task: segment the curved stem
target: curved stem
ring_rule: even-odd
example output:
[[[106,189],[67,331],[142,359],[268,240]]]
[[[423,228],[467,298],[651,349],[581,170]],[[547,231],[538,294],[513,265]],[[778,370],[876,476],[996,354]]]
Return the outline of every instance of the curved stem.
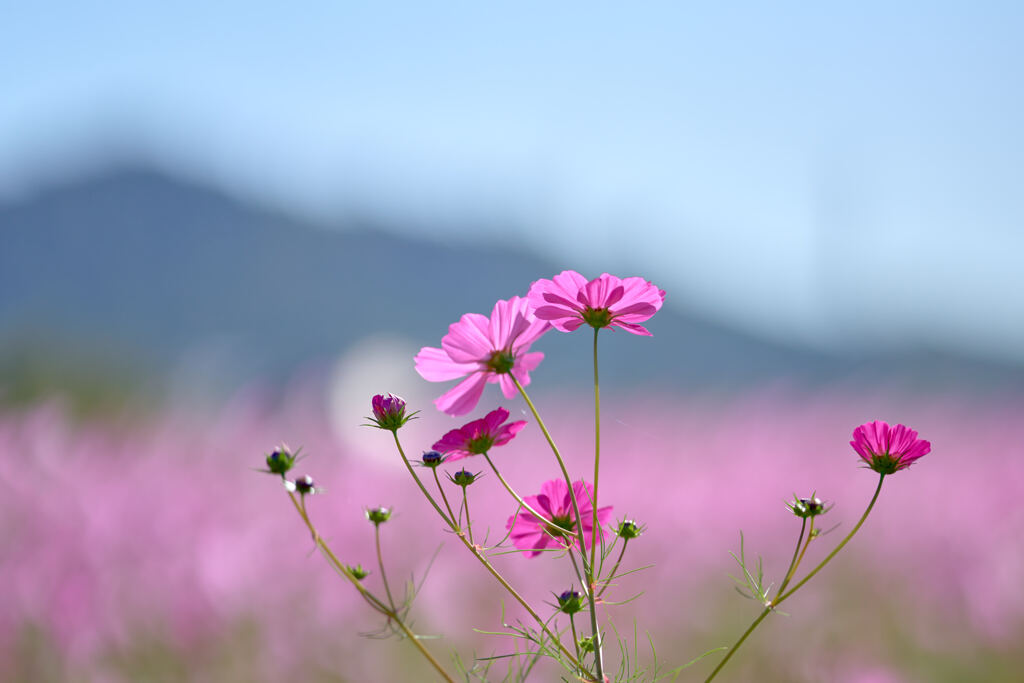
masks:
[[[790,581],[799,564],[799,560],[802,560],[803,554],[801,550],[804,535],[807,528],[807,518],[802,518],[802,522],[800,531],[791,561],[783,580],[776,593],[777,596],[782,594]],[[808,537],[808,546],[811,537],[813,537],[814,518],[812,516],[811,521],[811,533]],[[806,552],[806,544],[802,549]]]
[[[433,467],[432,470],[435,481],[445,506],[449,514],[451,520],[456,520],[456,516],[451,507],[445,494],[437,472],[437,467]]]
[[[779,597],[768,605],[762,613],[757,617],[706,680],[705,683],[709,683],[717,674],[740,646],[768,614],[805,584],[816,574],[849,542],[866,520],[879,496],[884,479],[886,475],[882,474],[875,491],[865,511],[856,525],[851,531],[823,561],[789,591],[784,593],[780,592]],[[798,566],[813,536],[809,533],[802,551],[796,560]],[[812,532],[814,519],[812,519]]]
[[[598,493],[600,450],[600,394],[598,364],[598,338],[599,328],[595,327],[593,339],[594,400],[595,404],[595,449],[593,490],[594,494],[592,504],[592,531],[590,565],[594,568],[596,553],[598,527]]]
[[[562,457],[550,433],[529,396],[525,391],[518,379],[511,372],[509,376],[528,406],[556,458],[567,485],[576,524],[576,533],[579,543],[584,572],[588,586],[587,591],[591,625],[594,642],[594,651],[595,667],[598,680],[604,681],[603,664],[603,646],[598,625],[596,606],[592,588],[593,580],[593,570],[587,561],[585,537],[583,533],[583,524],[577,499],[572,482]],[[596,510],[596,495],[593,503]]]
[[[614,565],[613,566],[609,575],[601,589],[597,594],[597,598],[601,598],[608,587],[609,587],[624,556],[629,539],[625,538],[623,541],[623,545],[619,555]]]
[[[604,680],[603,665],[603,649],[597,617],[596,604],[593,593],[593,567],[587,563],[585,536],[583,532],[583,524],[577,499],[572,482],[562,457],[550,433],[529,396],[525,391],[518,379],[511,372],[509,376],[528,406],[556,458],[567,485],[577,529],[576,533],[579,543],[584,572],[588,586],[587,593],[592,633],[594,640],[594,651],[595,667],[598,680]],[[596,495],[593,504],[596,511]]]
[[[886,474],[881,474],[879,481],[873,496],[868,506],[860,519],[848,535],[838,544],[834,550],[789,591],[779,596],[773,604],[777,606],[810,580],[815,575],[849,542],[865,522],[879,496]]]
[[[728,652],[711,673],[705,680],[705,683],[712,681],[718,673],[725,665],[747,638],[772,610],[771,608],[765,608],[759,616],[754,621],[743,634],[736,643]]]
[[[405,624],[393,608],[390,608],[369,592],[362,584],[336,556],[319,535],[306,512],[304,504],[300,504],[296,499],[293,492],[288,493],[296,509],[302,518],[318,547],[333,566],[355,586],[362,596],[371,606],[396,624],[419,651],[429,662],[443,679],[449,683],[455,683],[439,663]]]
[[[463,498],[463,504],[466,514],[466,519],[467,531],[470,543],[474,544],[473,538],[471,521],[469,508],[468,507],[468,496],[467,487],[463,486],[462,488]]]
[[[521,595],[517,592],[480,551],[476,546],[471,544],[455,523],[444,514],[439,507],[428,494],[411,466],[398,438],[397,433],[393,432],[395,444],[400,456],[420,488],[431,502],[435,510],[464,545],[499,583],[530,615],[538,624],[544,633],[548,635],[573,667],[579,667],[582,671],[582,666],[575,656],[569,652],[558,636],[550,630],[549,626]],[[589,681],[600,682],[601,678],[591,677],[588,672]]]
[[[412,467],[401,446],[397,435],[397,431],[392,431],[395,443],[410,474],[420,489],[423,494],[434,508],[441,518],[445,521],[448,526],[457,531],[458,527],[453,520],[446,516],[433,498],[429,493]]]
[[[381,550],[380,541],[379,524],[375,524],[375,542],[376,554],[379,568],[381,573],[381,577],[392,612],[397,612],[397,610],[386,575]]]

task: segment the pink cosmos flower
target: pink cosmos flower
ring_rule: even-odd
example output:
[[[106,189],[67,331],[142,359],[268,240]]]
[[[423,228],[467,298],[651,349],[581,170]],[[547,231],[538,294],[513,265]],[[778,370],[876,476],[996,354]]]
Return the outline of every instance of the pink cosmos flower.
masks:
[[[504,424],[510,413],[502,407],[488,413],[484,418],[472,421],[460,428],[451,430],[431,447],[435,450],[447,454],[446,462],[453,461],[488,452],[492,447],[506,444],[526,425],[526,421],[518,421]]]
[[[881,474],[890,474],[908,467],[921,457],[929,453],[931,449],[930,441],[918,439],[918,432],[901,424],[890,427],[885,421],[875,421],[858,426],[853,433],[853,439],[850,443],[853,448],[868,464],[870,468]]]
[[[442,348],[423,347],[415,358],[417,372],[428,381],[444,381],[469,376],[434,402],[438,409],[451,415],[465,415],[477,405],[486,383],[499,383],[506,398],[513,398],[518,391],[509,375],[514,376],[524,387],[530,383],[529,372],[537,367],[544,356],[541,352],[528,353],[529,346],[551,327],[548,323],[535,318],[525,297],[513,297],[508,300],[498,300],[489,319],[481,314],[467,313],[450,326],[448,334],[442,337]]]
[[[513,544],[528,557],[535,557],[548,547],[571,547],[576,540],[575,536],[568,537],[544,523],[527,510],[521,509],[517,514],[508,519],[506,528],[510,530],[509,536]],[[526,497],[525,502],[559,527],[576,532],[576,523],[568,487],[562,478],[545,482],[539,495]],[[593,532],[593,487],[581,481],[575,481],[573,487],[583,522],[583,536],[589,548]],[[601,537],[606,538],[608,534],[604,527],[611,519],[612,505],[597,510]]]
[[[633,277],[622,279],[605,273],[589,282],[579,272],[566,270],[550,280],[540,279],[533,283],[528,294],[529,301],[537,318],[550,321],[555,328],[564,332],[574,331],[585,323],[595,328],[618,327],[634,334],[651,336],[650,332],[638,323],[648,320],[661,308],[665,297],[665,292],[643,278]]]

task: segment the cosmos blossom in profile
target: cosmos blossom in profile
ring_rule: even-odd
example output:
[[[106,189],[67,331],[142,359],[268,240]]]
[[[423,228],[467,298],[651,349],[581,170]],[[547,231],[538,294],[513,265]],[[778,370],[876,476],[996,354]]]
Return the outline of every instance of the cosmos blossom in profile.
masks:
[[[577,540],[575,536],[568,536],[541,521],[528,510],[523,509],[507,520],[506,528],[510,530],[509,537],[513,544],[528,557],[535,557],[547,548],[572,547]],[[558,526],[571,532],[576,532],[576,521],[567,484],[561,478],[543,483],[540,494],[523,498],[528,505]],[[588,548],[591,541],[593,526],[593,487],[582,481],[575,481],[573,487],[583,524],[582,530]],[[608,534],[604,527],[611,520],[612,505],[597,509],[600,538],[606,538]]]
[[[538,319],[550,321],[557,330],[570,333],[586,323],[595,328],[619,328],[638,335],[651,336],[650,332],[639,323],[648,320],[661,308],[665,298],[665,292],[641,277],[620,278],[606,273],[590,281],[576,271],[566,270],[550,279],[540,279],[533,283],[528,294],[529,303]]]
[[[513,296],[510,300],[500,300],[495,304],[490,318],[477,313],[467,313],[449,327],[449,333],[442,338],[441,348],[423,347],[415,358],[416,370],[425,380],[437,382],[466,377],[463,381],[434,401],[437,408],[450,415],[465,415],[477,405],[486,383],[499,383],[506,398],[513,398],[517,392],[512,376],[524,386],[530,383],[529,372],[537,367],[545,355],[540,352],[528,352],[530,345],[551,327],[549,323],[537,319],[531,311],[527,299]]]
[[[509,412],[503,408],[498,408],[489,413],[483,418],[469,422],[462,427],[450,431],[432,446],[434,450],[446,454],[445,461],[453,461],[474,455],[486,454],[492,447],[506,444],[526,425],[526,421],[505,422],[509,416]]]
[[[853,440],[849,443],[859,455],[863,458],[870,468],[881,474],[890,474],[908,467],[917,460],[930,452],[931,446],[929,441],[918,438],[918,432],[899,423],[890,427],[885,421],[875,421],[861,425],[853,431]]]

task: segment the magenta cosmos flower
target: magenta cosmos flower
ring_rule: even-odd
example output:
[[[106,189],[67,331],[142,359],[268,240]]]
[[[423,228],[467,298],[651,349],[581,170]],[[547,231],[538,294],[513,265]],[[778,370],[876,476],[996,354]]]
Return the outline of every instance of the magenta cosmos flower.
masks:
[[[930,441],[917,438],[918,432],[901,424],[890,427],[885,421],[875,421],[858,426],[853,433],[853,439],[850,443],[853,448],[868,464],[870,468],[881,474],[890,474],[908,467],[921,457],[929,453],[931,449]]]
[[[543,522],[526,509],[521,509],[517,514],[508,519],[506,528],[510,530],[509,536],[513,544],[529,557],[537,556],[545,549],[551,547],[571,547],[576,540],[575,536],[568,537]],[[568,487],[562,478],[543,483],[540,494],[524,498],[527,504],[558,526],[572,532],[577,530]],[[588,548],[593,534],[593,487],[581,481],[575,481],[573,487],[580,513],[583,519],[583,534]],[[601,538],[608,537],[604,527],[611,519],[612,505],[597,510]]]
[[[481,314],[467,313],[449,327],[449,333],[442,338],[441,348],[423,347],[415,358],[417,372],[428,381],[446,381],[462,377],[469,376],[434,402],[438,409],[451,415],[465,415],[477,405],[486,383],[499,383],[506,398],[513,398],[517,391],[510,375],[514,376],[524,387],[530,383],[529,372],[537,367],[544,356],[541,352],[528,353],[529,346],[551,327],[548,323],[536,319],[524,297],[497,301],[489,319]]]
[[[661,308],[665,297],[665,292],[641,277],[631,277],[623,279],[605,273],[593,280],[588,281],[578,272],[566,270],[550,280],[540,279],[533,283],[528,294],[529,301],[537,318],[550,321],[555,328],[564,332],[572,332],[585,323],[597,329],[605,327],[613,328],[618,327],[634,334],[650,336],[650,332],[638,323],[648,320]]]
[[[498,408],[489,413],[483,418],[472,421],[460,428],[451,430],[431,447],[435,450],[447,454],[446,462],[457,460],[470,456],[487,453],[492,447],[506,444],[526,425],[526,421],[518,421],[505,424],[510,412],[503,408]]]

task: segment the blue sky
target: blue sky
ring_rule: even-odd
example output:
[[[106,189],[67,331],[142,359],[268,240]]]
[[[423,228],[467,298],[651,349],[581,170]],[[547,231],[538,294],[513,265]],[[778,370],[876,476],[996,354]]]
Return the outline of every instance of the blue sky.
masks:
[[[671,301],[757,332],[825,347],[924,344],[1024,360],[1024,173],[1024,87],[1024,5],[1017,3],[633,3],[291,3],[0,3],[0,196],[17,196],[45,180],[120,154],[142,154],[166,166],[318,220],[335,220],[355,210],[375,213],[414,233],[429,229],[436,239],[508,241],[511,226],[525,230],[518,238],[572,268],[647,275],[669,290]]]

